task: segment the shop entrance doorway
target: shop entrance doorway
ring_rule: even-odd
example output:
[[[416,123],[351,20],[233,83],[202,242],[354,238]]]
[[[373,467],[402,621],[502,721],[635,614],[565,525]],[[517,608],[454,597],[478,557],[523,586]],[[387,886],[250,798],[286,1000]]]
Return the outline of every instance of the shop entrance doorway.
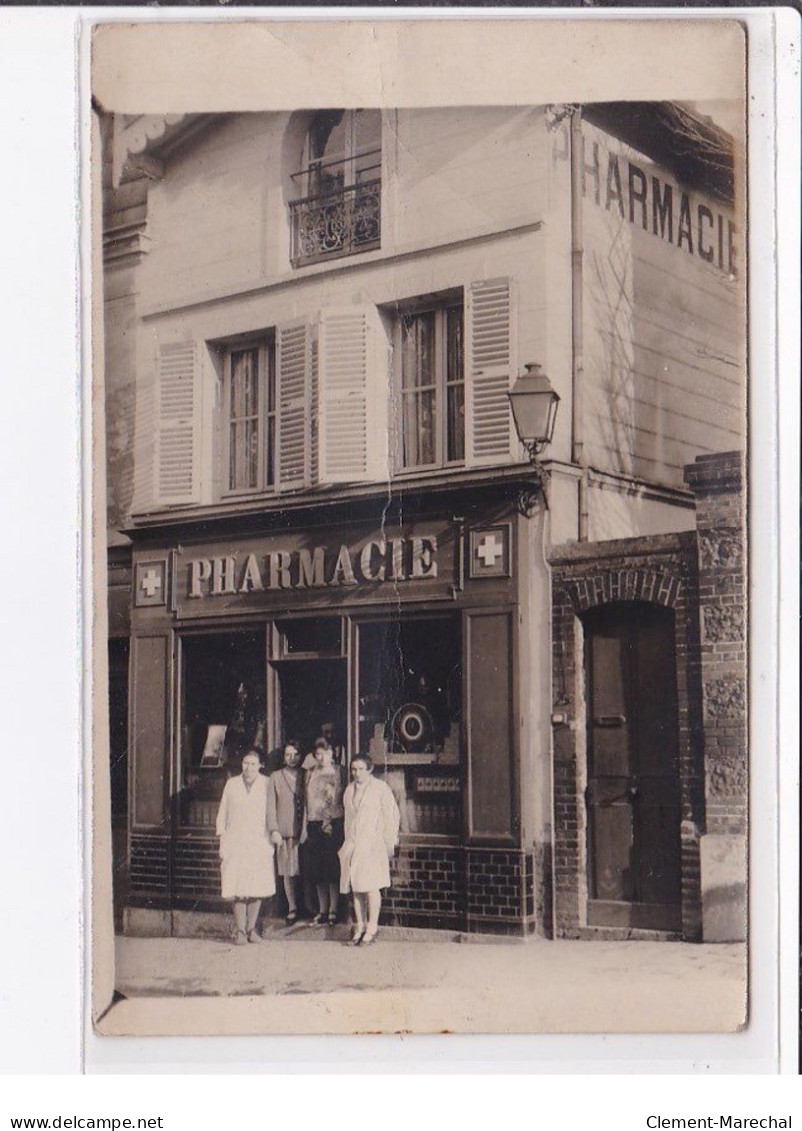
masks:
[[[673,612],[656,606],[616,604],[592,611],[585,620],[586,637],[588,778],[586,795],[588,819],[589,925],[677,931],[681,926],[680,791],[679,787],[676,676]]]
[[[313,750],[315,739],[325,731],[333,746],[337,760],[345,762],[347,739],[347,664],[344,658],[321,659],[294,659],[273,662],[278,674],[280,729],[283,742],[295,738],[304,757]]]

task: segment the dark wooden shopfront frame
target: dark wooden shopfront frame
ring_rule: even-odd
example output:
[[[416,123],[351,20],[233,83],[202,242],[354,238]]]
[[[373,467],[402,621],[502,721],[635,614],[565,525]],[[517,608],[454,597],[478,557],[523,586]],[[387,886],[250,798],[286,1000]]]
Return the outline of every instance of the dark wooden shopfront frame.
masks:
[[[508,525],[510,530],[509,561],[518,562],[518,531],[509,493],[502,493],[481,509],[473,502],[468,520],[451,518],[459,546],[448,588],[418,601],[408,596],[403,603],[403,615],[420,619],[455,616],[460,638],[462,705],[460,732],[463,835],[457,838],[424,833],[408,837],[410,854],[458,853],[455,877],[462,876],[463,896],[456,892],[452,911],[444,911],[437,920],[474,929],[533,930],[533,860],[521,844],[519,748],[520,678],[518,670],[518,573],[475,581],[467,577],[467,530]],[[302,611],[294,609],[291,593],[264,613],[226,611],[225,615],[197,616],[177,624],[170,601],[164,607],[134,609],[134,639],[161,639],[169,657],[169,676],[161,683],[166,723],[163,769],[164,816],[161,825],[142,826],[132,821],[131,845],[134,858],[154,860],[151,886],[133,888],[132,906],[219,909],[217,843],[208,833],[179,829],[174,806],[180,769],[180,686],[182,667],[181,642],[185,637],[265,627],[267,737],[271,746],[277,743],[276,676],[271,667],[277,621],[303,616],[339,615],[343,618],[348,688],[348,747],[353,750],[358,714],[358,636],[360,624],[384,620],[397,603],[385,600],[353,600],[337,592],[335,602],[324,589]],[[493,696],[495,717],[485,729],[482,757],[505,755],[504,813],[497,814],[498,776],[490,773],[484,782],[476,767],[477,724],[470,708],[477,683],[478,654],[471,654],[471,645],[486,638],[499,642],[499,663],[492,677],[507,686],[504,697]],[[164,548],[163,532],[149,531],[133,557],[174,557],[177,545],[209,544],[210,527],[186,531],[187,537]],[[388,911],[396,921],[413,921],[416,916],[399,881],[395,908],[388,900]],[[247,544],[248,528],[219,539],[220,551]],[[343,531],[342,524],[329,522],[315,526],[315,538],[325,538],[327,531]],[[181,878],[193,873],[203,877],[191,892],[182,892]],[[428,507],[415,519],[435,521],[445,512]],[[142,762],[132,767],[132,798],[137,794]],[[486,736],[499,730],[497,747],[491,751]],[[473,795],[477,788],[487,789],[485,801]],[[131,722],[132,738],[139,724],[134,710]],[[428,867],[451,867],[447,862],[430,861]],[[132,665],[132,686],[141,682]],[[491,823],[476,816],[491,814]],[[496,888],[505,892],[496,899]]]

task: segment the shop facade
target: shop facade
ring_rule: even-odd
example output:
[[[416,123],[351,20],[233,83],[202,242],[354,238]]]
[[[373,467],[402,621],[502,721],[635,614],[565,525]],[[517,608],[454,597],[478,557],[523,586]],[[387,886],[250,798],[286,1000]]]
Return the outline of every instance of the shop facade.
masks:
[[[447,489],[401,496],[388,507],[383,498],[298,509],[291,522],[285,510],[206,524],[202,540],[196,528],[142,533],[133,551],[134,601],[131,648],[133,780],[130,896],[126,919],[131,929],[167,928],[181,910],[214,910],[219,897],[219,867],[214,822],[222,786],[249,748],[261,749],[273,769],[287,738],[309,751],[326,723],[333,729],[335,749],[369,752],[400,804],[402,844],[385,910],[394,922],[465,930],[491,929],[521,934],[535,930],[538,879],[531,844],[536,813],[527,809],[520,779],[521,689],[530,679],[522,633],[522,593],[531,591],[528,520],[517,512],[514,481],[500,480],[479,490]]]

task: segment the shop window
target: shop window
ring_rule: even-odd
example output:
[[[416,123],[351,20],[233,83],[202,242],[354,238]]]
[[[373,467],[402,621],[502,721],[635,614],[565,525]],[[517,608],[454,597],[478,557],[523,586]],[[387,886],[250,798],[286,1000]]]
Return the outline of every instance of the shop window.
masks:
[[[220,798],[226,779],[240,772],[242,756],[253,747],[264,753],[266,725],[265,704],[265,633],[244,631],[184,637],[181,647],[182,684],[181,689],[181,774],[179,794],[181,825],[213,829]]]
[[[370,752],[395,794],[402,811],[402,831],[409,834],[458,835],[461,829],[460,778],[461,656],[459,622],[454,618],[406,618],[359,626],[359,749]]]
[[[293,175],[293,180],[303,195],[290,203],[292,226],[292,263],[297,266],[327,258],[348,255],[378,247],[380,243],[381,213],[381,112],[376,110],[327,109],[314,114],[306,134],[302,168]]]
[[[226,487],[229,492],[248,492],[274,487],[276,478],[276,372],[274,343],[272,339],[223,350],[227,438],[227,470]]]
[[[394,346],[401,408],[400,465],[403,469],[434,467],[464,463],[465,457],[465,381],[463,301],[460,295],[400,310],[396,316]]]

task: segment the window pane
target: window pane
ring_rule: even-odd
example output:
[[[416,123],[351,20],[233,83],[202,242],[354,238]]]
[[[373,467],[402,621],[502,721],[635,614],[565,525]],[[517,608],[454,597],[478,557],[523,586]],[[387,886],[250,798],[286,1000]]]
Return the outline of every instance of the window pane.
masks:
[[[244,489],[255,488],[258,483],[258,423],[255,419],[231,424],[230,432],[229,489]]]
[[[356,182],[378,179],[381,174],[381,112],[374,110],[356,110],[354,114],[354,136],[355,154],[354,169]]]
[[[258,425],[257,420],[247,422],[245,426],[246,434],[246,458],[247,462],[246,481],[245,486],[253,488],[257,486],[258,478]]]
[[[402,401],[402,413],[403,467],[416,467],[421,461],[419,454],[419,440],[417,420],[417,396],[413,393],[404,393]]]
[[[434,359],[435,315],[433,311],[402,318],[402,388],[418,388],[430,386],[434,383]]]
[[[256,415],[258,411],[258,356],[254,350],[249,356],[249,361],[245,377],[245,415],[248,416]]]
[[[450,462],[463,461],[465,454],[464,360],[463,325],[463,306],[448,307],[445,318],[446,326],[446,372],[447,388],[446,459]]]
[[[461,684],[460,635],[458,618],[408,619],[359,626],[359,750],[372,753],[376,766],[394,792],[402,812],[402,833],[458,834],[461,826],[460,787],[460,720]],[[404,765],[394,757],[403,755]]]
[[[182,644],[181,746],[180,816],[182,825],[213,829],[220,798],[227,778],[240,772],[241,758],[251,747],[265,751],[265,634],[261,631],[210,635],[185,639]]]
[[[237,426],[232,423],[229,427],[229,460],[228,483],[230,489],[235,488],[237,479],[236,466],[236,458],[237,454],[236,450]]]
[[[258,349],[231,352],[231,418],[235,420],[247,416],[255,415],[258,411]]]
[[[344,121],[345,111],[333,109],[319,112],[314,118],[309,130],[309,153],[310,161],[325,159],[340,158],[344,157],[344,148],[345,130]]]
[[[448,387],[447,440],[447,461],[452,462],[464,460],[465,452],[464,407],[464,384],[455,384]]]
[[[435,313],[431,311],[403,317],[401,327],[401,375],[403,406],[403,465],[408,467],[431,464],[436,461],[436,390]]]
[[[412,391],[403,393],[403,462],[405,467],[421,466],[434,464],[436,460],[436,396],[434,391],[418,392]]]
[[[273,486],[275,482],[275,417],[271,416],[267,418],[266,427],[266,486]]]
[[[272,340],[266,349],[267,367],[266,381],[267,395],[267,410],[270,414],[275,411],[276,403],[276,385],[275,362],[275,347]]]
[[[259,449],[261,430],[259,376],[261,351],[258,346],[247,349],[232,351],[230,358],[230,374],[229,469],[229,490],[252,489],[259,487]]]
[[[463,316],[462,306],[449,308],[446,313],[447,337],[447,381],[452,382],[462,382],[464,378]]]
[[[436,460],[436,395],[433,391],[421,393],[418,397],[418,428],[420,455],[420,463],[425,464],[433,464]]]
[[[309,194],[314,196],[342,191],[343,183],[343,167],[341,163],[346,155],[346,120],[347,116],[343,110],[327,110],[316,114],[309,132],[309,171],[308,186]]]

